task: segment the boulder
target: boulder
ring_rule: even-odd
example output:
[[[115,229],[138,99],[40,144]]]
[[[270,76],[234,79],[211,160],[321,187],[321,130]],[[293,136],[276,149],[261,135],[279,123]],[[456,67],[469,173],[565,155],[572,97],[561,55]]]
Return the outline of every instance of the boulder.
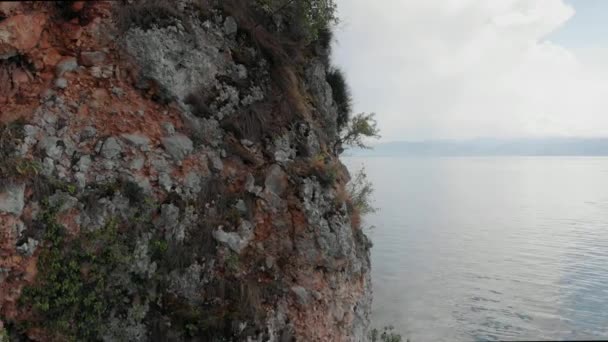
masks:
[[[193,150],[193,142],[189,138],[184,135],[176,134],[176,135],[168,137],[162,139],[162,144],[167,153],[171,156],[174,160],[179,161],[183,159],[190,154]]]
[[[71,72],[77,69],[78,65],[77,61],[75,57],[65,57],[57,64],[55,68],[55,72],[56,76],[60,77],[61,76],[67,72]]]
[[[4,189],[0,190],[0,213],[4,213],[11,214],[19,216],[21,215],[24,207],[24,199],[25,185],[21,184],[10,184],[12,185],[5,186]]]
[[[265,180],[265,184],[266,190],[271,192],[279,196],[281,196],[288,186],[287,177],[283,170],[282,170],[280,166],[275,164],[276,165],[271,166],[268,172]]]
[[[142,135],[134,134],[123,134],[122,137],[127,143],[142,150],[143,151],[148,151],[149,149],[150,139],[147,137]]]
[[[122,152],[122,148],[119,143],[117,139],[113,137],[109,137],[104,143],[102,147],[100,152],[103,157],[106,158],[110,159],[116,157]]]
[[[106,58],[106,54],[104,52],[100,51],[93,51],[89,52],[82,52],[80,55],[80,64],[87,67],[97,66],[101,65],[105,62]]]
[[[227,35],[233,35],[237,33],[238,27],[235,19],[231,16],[230,16],[225,19],[223,27],[224,31]]]
[[[11,57],[19,53],[25,53],[34,48],[38,43],[46,22],[47,16],[41,13],[35,14],[21,14],[13,16],[1,22],[0,23],[0,59]]]

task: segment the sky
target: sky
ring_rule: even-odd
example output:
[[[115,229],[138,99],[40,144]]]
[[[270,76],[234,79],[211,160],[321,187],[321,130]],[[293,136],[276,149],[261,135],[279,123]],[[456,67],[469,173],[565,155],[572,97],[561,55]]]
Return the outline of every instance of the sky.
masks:
[[[355,112],[376,112],[383,141],[449,139],[555,137],[608,137],[608,0],[596,0],[337,0],[341,22],[336,29],[336,40],[333,52],[333,63],[345,71],[353,95]]]

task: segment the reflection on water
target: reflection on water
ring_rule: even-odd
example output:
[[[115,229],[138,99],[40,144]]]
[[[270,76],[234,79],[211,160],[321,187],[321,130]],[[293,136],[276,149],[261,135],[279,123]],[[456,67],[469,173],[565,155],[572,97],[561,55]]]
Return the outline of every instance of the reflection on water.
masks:
[[[441,340],[560,339],[608,338],[608,259],[608,158],[504,157],[495,158],[346,158],[347,165],[356,170],[363,163],[376,189],[376,204],[381,210],[366,220],[377,228],[370,233],[374,245],[372,252],[374,291],[373,319],[376,326],[393,324],[414,341]]]

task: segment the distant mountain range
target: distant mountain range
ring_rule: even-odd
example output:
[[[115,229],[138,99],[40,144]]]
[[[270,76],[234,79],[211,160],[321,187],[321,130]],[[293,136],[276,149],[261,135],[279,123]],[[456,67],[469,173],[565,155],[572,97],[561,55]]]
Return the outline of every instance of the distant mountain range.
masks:
[[[519,139],[492,139],[487,138],[458,141],[454,140],[412,141],[404,141],[375,144],[371,150],[354,149],[347,151],[346,155],[357,156],[608,156],[608,138],[541,138]]]

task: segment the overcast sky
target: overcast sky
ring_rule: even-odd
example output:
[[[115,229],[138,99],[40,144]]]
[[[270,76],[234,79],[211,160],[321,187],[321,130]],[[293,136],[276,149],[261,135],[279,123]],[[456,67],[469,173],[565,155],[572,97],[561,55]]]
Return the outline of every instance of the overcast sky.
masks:
[[[336,31],[336,45],[334,49],[334,63],[344,69],[353,91],[356,111],[376,112],[384,141],[435,139],[457,139],[483,137],[608,136],[608,19],[608,0],[337,0],[342,22]]]

